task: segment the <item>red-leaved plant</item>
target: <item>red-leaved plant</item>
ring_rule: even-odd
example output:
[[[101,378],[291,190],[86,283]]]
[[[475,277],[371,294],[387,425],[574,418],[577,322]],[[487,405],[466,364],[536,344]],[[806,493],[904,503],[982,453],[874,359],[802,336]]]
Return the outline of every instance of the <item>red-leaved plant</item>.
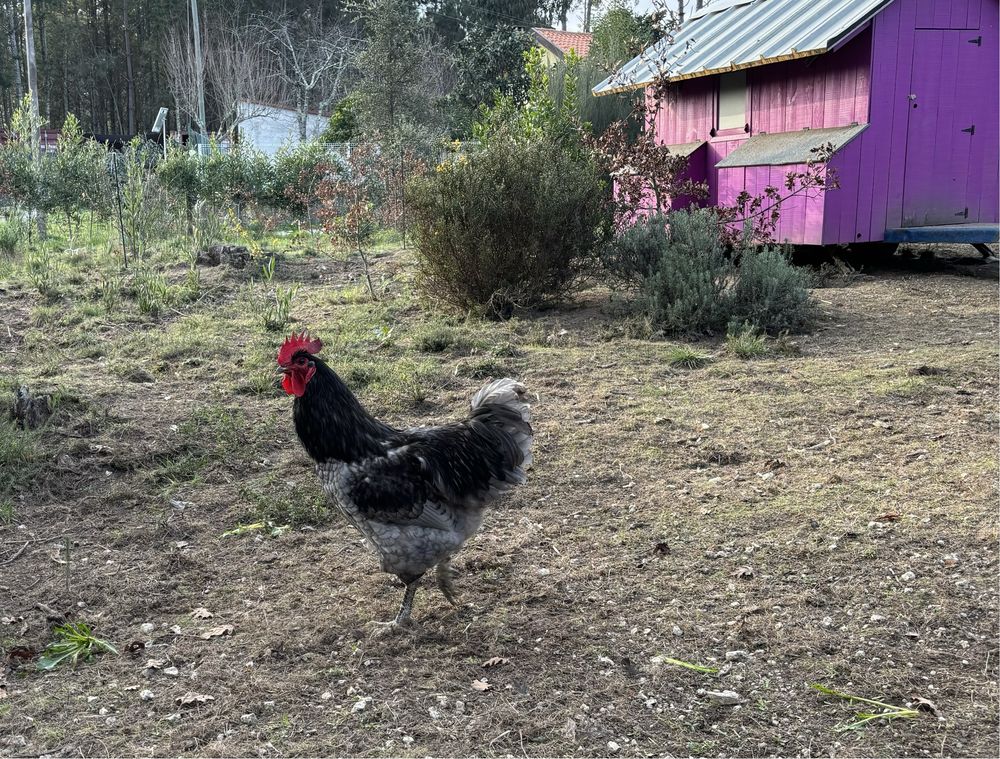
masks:
[[[426,166],[411,150],[389,156],[375,143],[353,145],[341,162],[327,166],[324,178],[317,187],[316,195],[319,201],[317,216],[334,242],[346,249],[357,252],[362,262],[367,286],[372,299],[379,299],[371,275],[369,253],[373,237],[381,230],[399,226],[405,214],[405,183],[408,178],[424,172]]]

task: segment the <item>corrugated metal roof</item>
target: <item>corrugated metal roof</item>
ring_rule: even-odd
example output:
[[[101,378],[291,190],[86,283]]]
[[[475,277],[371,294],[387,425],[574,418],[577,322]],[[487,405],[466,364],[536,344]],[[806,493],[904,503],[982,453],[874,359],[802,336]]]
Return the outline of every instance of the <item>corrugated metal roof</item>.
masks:
[[[685,157],[689,156],[707,142],[704,140],[678,144],[665,145],[671,154]]]
[[[708,6],[689,20],[669,39],[659,41],[595,87],[594,94],[600,95],[641,87],[667,73],[671,81],[693,78],[827,52],[893,0],[726,0]]]
[[[804,129],[798,131],[756,135],[749,138],[715,165],[719,168],[770,165],[803,164],[817,156],[814,151],[830,143],[835,153],[867,128],[867,124],[856,125],[851,126],[819,129]]]

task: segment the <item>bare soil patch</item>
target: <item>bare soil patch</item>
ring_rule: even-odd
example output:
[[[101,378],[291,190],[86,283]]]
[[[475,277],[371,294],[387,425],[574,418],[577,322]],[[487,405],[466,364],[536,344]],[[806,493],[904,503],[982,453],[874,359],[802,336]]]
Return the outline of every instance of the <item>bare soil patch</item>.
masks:
[[[290,405],[266,374],[281,336],[260,330],[239,294],[244,275],[221,267],[203,272],[205,293],[195,306],[153,320],[94,309],[87,279],[52,303],[15,279],[0,284],[0,374],[55,396],[54,417],[32,440],[31,480],[15,487],[0,538],[0,755],[724,756],[993,756],[997,745],[997,282],[901,265],[865,273],[846,287],[816,289],[825,316],[815,330],[757,361],[732,359],[717,340],[696,346],[713,357],[702,369],[671,369],[666,360],[671,342],[620,337],[604,291],[594,290],[579,305],[501,324],[441,320],[409,295],[405,252],[378,258],[375,272],[393,277],[384,303],[367,303],[354,266],[321,256],[289,256],[279,268],[280,280],[300,282],[293,317],[328,341],[327,359],[355,384],[374,410],[395,422],[426,423],[459,415],[486,377],[509,371],[535,394],[536,456],[529,483],[490,513],[482,531],[455,560],[465,607],[454,611],[428,581],[417,597],[415,632],[390,640],[372,639],[367,623],[392,617],[400,592],[349,526],[328,511],[291,426]],[[40,652],[51,639],[52,612],[89,623],[122,653],[42,674],[17,653]],[[897,705],[928,699],[937,708],[914,718],[837,733],[863,706],[821,696],[809,682]],[[291,529],[272,536],[270,527],[224,538],[222,533],[264,517]],[[719,705],[707,691],[736,692],[737,705]],[[456,339],[421,338],[431,322]],[[708,674],[671,664],[669,658],[719,670]]]

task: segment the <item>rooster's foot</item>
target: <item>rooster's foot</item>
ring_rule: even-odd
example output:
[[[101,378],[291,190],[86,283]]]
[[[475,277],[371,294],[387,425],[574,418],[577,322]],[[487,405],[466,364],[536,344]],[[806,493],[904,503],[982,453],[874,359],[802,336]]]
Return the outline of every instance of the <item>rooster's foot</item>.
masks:
[[[437,565],[436,570],[436,575],[438,586],[449,603],[456,607],[460,605],[457,599],[457,593],[453,582],[459,573],[447,560]]]
[[[383,639],[404,634],[413,628],[413,623],[408,617],[402,621],[394,620],[387,622],[379,622],[375,621],[368,623],[374,628],[370,637],[377,639]]]

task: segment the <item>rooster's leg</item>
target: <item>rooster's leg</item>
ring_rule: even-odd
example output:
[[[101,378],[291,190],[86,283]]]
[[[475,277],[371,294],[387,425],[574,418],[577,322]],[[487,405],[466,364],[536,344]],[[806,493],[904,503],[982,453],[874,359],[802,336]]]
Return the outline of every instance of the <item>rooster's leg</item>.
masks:
[[[404,580],[406,587],[401,605],[394,621],[393,625],[397,627],[402,627],[409,624],[412,607],[419,581],[419,577],[409,581]]]
[[[460,605],[456,599],[456,594],[454,583],[457,572],[450,564],[450,558],[438,564],[436,568],[436,574],[438,585],[445,597],[451,605],[456,606]]]
[[[387,622],[375,622],[369,623],[375,626],[374,637],[381,638],[388,637],[403,631],[412,624],[410,618],[414,598],[418,585],[420,577],[401,577],[406,586],[401,606],[394,620]]]

